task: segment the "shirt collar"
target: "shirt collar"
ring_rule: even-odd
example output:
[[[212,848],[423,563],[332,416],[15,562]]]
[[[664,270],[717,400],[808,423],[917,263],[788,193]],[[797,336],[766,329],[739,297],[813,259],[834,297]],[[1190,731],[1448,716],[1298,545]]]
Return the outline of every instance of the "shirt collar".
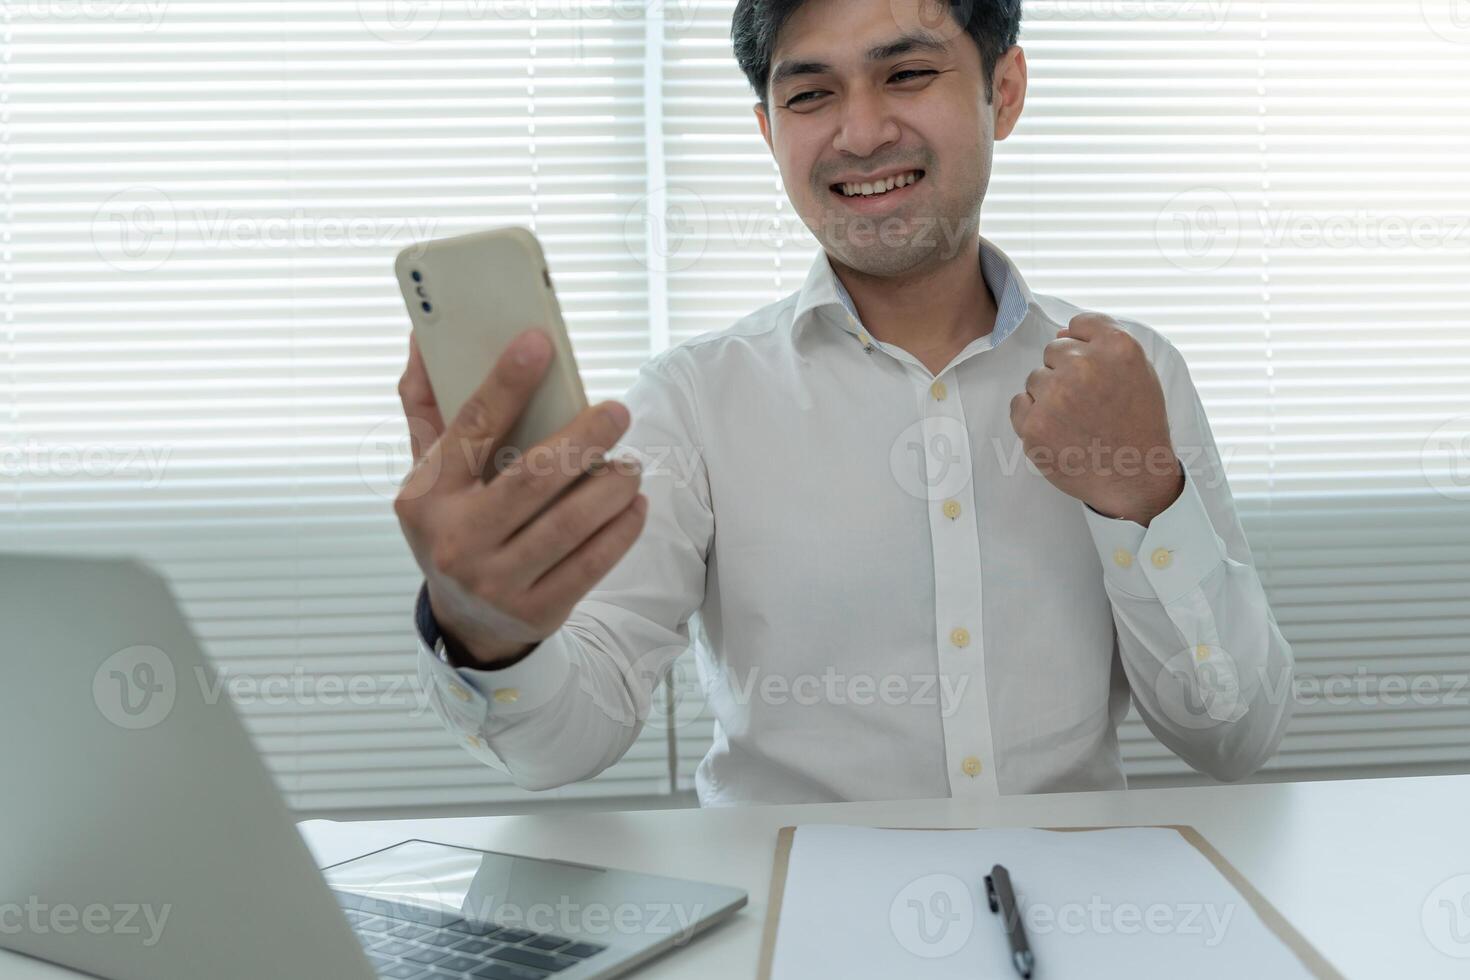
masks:
[[[825,251],[819,251],[797,296],[793,314],[793,333],[796,338],[825,313],[842,328],[857,336],[865,335],[858,315],[847,291],[835,274]],[[1000,249],[982,236],[980,242],[980,260],[982,276],[997,301],[998,312],[992,337],[992,347],[999,345],[1024,321],[1036,299],[1013,261]]]

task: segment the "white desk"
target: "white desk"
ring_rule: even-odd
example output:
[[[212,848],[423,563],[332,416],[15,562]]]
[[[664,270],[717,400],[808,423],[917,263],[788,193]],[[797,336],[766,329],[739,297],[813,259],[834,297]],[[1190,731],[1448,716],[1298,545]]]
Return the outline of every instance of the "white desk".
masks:
[[[934,801],[468,818],[360,823],[304,822],[300,829],[323,865],[413,837],[475,847],[571,860],[722,883],[747,889],[751,902],[736,917],[636,974],[644,979],[699,976],[703,980],[754,977],[776,832],[784,825],[819,822],[915,827],[1075,826],[1180,823],[1196,826],[1333,964],[1350,978],[1470,977],[1470,876],[1451,897],[1465,909],[1457,946],[1439,907],[1438,949],[1424,927],[1425,902],[1438,885],[1470,872],[1470,775],[1010,797],[982,812],[972,803]],[[70,972],[0,952],[0,976],[22,980],[76,976]]]

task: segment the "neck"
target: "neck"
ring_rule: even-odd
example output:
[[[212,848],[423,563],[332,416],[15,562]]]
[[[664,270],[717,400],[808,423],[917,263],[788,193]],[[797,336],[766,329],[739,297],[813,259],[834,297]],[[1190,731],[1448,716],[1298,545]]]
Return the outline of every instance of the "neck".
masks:
[[[971,342],[994,331],[998,305],[983,277],[979,259],[979,241],[976,235],[959,255],[936,267],[919,269],[900,277],[874,277],[832,261],[833,269],[851,297],[866,330],[878,340],[902,348],[920,360],[932,374],[939,375],[952,359]]]

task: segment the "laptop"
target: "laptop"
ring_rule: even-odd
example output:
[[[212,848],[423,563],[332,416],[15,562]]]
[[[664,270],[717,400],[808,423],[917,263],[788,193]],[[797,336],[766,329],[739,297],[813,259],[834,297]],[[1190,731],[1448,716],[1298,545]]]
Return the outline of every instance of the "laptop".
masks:
[[[0,947],[112,980],[258,980],[262,977],[517,980],[589,980],[617,976],[733,914],[748,898],[741,889],[413,840],[319,871],[280,796],[163,580],[133,561],[0,555],[0,634],[4,639],[4,674],[0,684],[0,889]]]

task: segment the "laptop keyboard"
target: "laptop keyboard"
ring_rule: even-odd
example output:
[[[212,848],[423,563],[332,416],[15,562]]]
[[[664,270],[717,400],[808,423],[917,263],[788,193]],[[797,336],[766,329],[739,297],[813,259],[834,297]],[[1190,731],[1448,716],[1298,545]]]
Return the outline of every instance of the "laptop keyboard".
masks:
[[[438,927],[389,916],[348,909],[343,911],[381,979],[402,980],[543,980],[589,959],[608,948],[598,944],[572,940],[550,933],[460,921]]]

